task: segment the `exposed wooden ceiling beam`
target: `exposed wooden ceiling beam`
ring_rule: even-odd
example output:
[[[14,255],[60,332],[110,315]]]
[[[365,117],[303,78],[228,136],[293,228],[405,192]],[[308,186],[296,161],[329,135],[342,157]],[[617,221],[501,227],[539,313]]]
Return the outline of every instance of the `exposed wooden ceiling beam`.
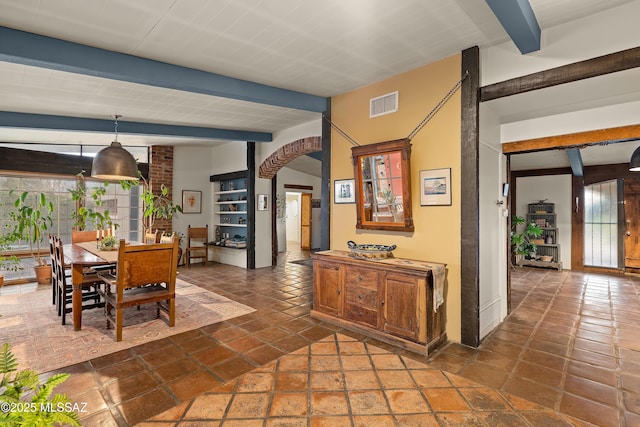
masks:
[[[630,49],[558,67],[484,86],[480,88],[480,101],[482,102],[545,88],[620,71],[640,67],[640,46]]]
[[[528,0],[514,0],[510,1],[498,0],[485,0],[520,52],[524,54],[540,50],[540,43],[541,31],[533,10]]]
[[[581,155],[579,148],[570,148],[566,150],[567,157],[568,156],[572,171],[573,175],[580,177],[584,176],[584,167]]]
[[[632,125],[588,131],[554,136],[510,142],[502,144],[502,152],[505,154],[511,154],[540,151],[550,149],[581,147],[592,145],[596,145],[623,142],[640,139],[640,124]]]
[[[225,76],[218,74],[171,64],[98,48],[17,30],[0,26],[0,60],[20,64],[134,83],[263,104],[323,113],[326,106],[326,98]]]

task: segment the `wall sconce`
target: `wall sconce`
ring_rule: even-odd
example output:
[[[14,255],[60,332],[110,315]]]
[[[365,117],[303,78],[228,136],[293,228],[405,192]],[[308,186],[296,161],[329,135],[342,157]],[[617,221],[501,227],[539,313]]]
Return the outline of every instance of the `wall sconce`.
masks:
[[[640,147],[638,147],[633,153],[631,157],[629,169],[629,171],[640,171]]]
[[[119,115],[115,115],[115,139],[110,146],[100,150],[94,158],[92,163],[91,176],[97,178],[108,180],[138,180],[138,167],[135,159],[129,152],[125,150],[117,140],[118,136],[117,128]]]

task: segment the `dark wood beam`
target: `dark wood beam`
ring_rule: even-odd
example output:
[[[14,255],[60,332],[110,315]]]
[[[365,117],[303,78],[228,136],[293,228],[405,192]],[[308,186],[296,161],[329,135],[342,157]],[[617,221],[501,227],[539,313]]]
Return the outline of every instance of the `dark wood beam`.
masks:
[[[40,173],[44,174],[67,175],[74,176],[84,171],[84,177],[90,177],[93,158],[90,157],[55,153],[4,147],[0,147],[0,170],[15,172]],[[149,176],[149,167],[148,163],[139,163],[138,168],[147,180]]]
[[[311,191],[313,190],[313,186],[304,185],[290,184],[284,184],[284,188],[287,189],[294,189]]]
[[[479,130],[479,48],[475,46],[462,51],[461,77],[468,73],[461,86],[461,179],[464,184],[461,188],[461,257],[464,261],[461,266],[461,343],[474,347],[478,347],[480,343],[479,300]]]
[[[640,124],[632,125],[573,133],[518,141],[515,141],[502,144],[502,153],[509,154],[531,152],[562,148],[585,147],[591,145],[597,145],[631,141],[632,140],[640,139]]]
[[[248,141],[246,153],[247,157],[247,240],[247,269],[255,269],[255,247],[256,237],[255,233],[256,201],[255,180],[256,174],[255,151],[255,142]]]
[[[327,98],[326,103],[326,109],[323,115],[327,120],[322,120],[322,150],[321,154],[322,158],[321,169],[321,201],[320,224],[320,233],[321,237],[320,250],[330,250],[330,231],[331,181],[331,126],[330,122],[331,118],[331,98]]]
[[[571,267],[572,271],[582,271],[584,267],[584,197],[584,177],[572,176],[572,183],[571,218]]]
[[[271,226],[272,240],[271,238],[272,246],[272,267],[277,266],[277,262],[279,250],[279,245],[283,243],[278,241],[277,228],[277,217],[278,213],[277,200],[277,173],[271,180]]]
[[[504,97],[577,81],[606,74],[640,67],[640,46],[630,49],[562,66],[484,86],[480,88],[480,100],[483,102]]]

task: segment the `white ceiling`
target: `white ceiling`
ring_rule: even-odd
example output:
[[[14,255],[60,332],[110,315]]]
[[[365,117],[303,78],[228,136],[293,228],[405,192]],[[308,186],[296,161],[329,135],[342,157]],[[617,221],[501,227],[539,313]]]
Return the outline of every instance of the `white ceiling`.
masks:
[[[487,47],[507,41],[509,37],[484,1],[454,0],[326,0],[313,2],[294,0],[0,0],[0,25],[5,27],[277,87],[325,97],[337,95],[444,58],[472,46]],[[72,117],[107,119],[118,113],[126,121],[266,132],[274,133],[319,117],[318,113],[192,93],[6,62],[0,57],[0,111],[45,114]],[[541,91],[491,102],[492,108],[507,122],[603,101],[603,95],[595,89],[586,90],[578,82],[575,88],[566,87],[560,105],[541,104],[551,99]],[[542,30],[636,0],[529,0]],[[0,128],[0,142],[32,142],[104,145],[112,135],[77,132]],[[126,145],[149,145],[158,144],[189,145],[216,144],[216,140],[124,134],[120,140]],[[607,91],[607,97],[640,99],[640,95],[628,91],[629,83],[625,90]],[[638,75],[630,72],[622,77],[638,82]],[[603,82],[610,89],[618,86],[617,80]]]

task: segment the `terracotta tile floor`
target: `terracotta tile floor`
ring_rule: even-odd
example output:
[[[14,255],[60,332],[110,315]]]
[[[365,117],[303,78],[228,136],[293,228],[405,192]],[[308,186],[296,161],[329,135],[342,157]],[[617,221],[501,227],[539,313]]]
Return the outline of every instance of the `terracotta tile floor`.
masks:
[[[158,426],[347,425],[530,425],[629,426],[640,425],[640,312],[636,279],[536,269],[513,270],[513,314],[476,349],[451,343],[428,358],[399,350],[380,342],[315,321],[308,316],[312,297],[310,268],[285,261],[309,256],[290,250],[277,267],[250,271],[217,264],[180,269],[182,279],[258,309],[254,313],[59,370],[73,375],[58,388],[77,402],[87,402],[87,412],[81,414],[83,425],[125,426],[137,424]],[[20,290],[16,287],[4,287],[1,293]]]

